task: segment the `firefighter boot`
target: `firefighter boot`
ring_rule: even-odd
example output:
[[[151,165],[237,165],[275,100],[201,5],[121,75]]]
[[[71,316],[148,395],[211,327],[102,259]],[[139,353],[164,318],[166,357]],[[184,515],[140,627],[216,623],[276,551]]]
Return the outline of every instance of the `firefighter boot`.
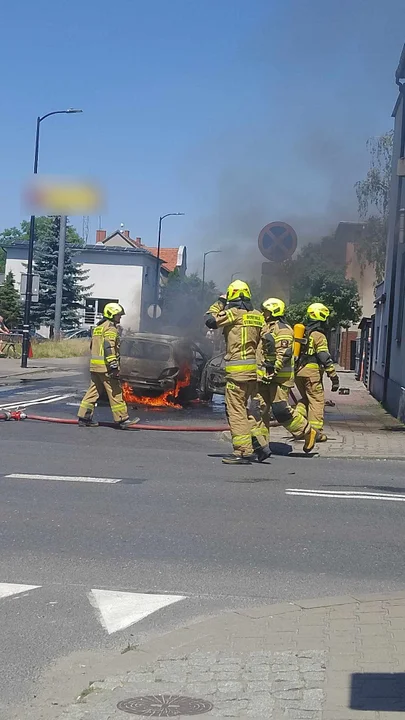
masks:
[[[99,423],[95,421],[91,418],[79,418],[78,421],[78,426],[81,427],[98,427]]]
[[[222,458],[222,463],[226,464],[235,465],[250,465],[252,461],[256,459],[254,455],[246,455],[242,456],[242,455],[231,454]]]
[[[271,451],[269,445],[261,446],[255,437],[252,438],[252,443],[254,451],[255,458],[257,462],[263,462],[271,456]]]
[[[308,453],[312,451],[315,445],[317,438],[317,432],[311,426],[310,429],[306,432],[304,436],[305,438],[303,450],[304,450],[304,453]]]
[[[325,442],[329,439],[328,438],[326,434],[322,431],[317,431],[317,433],[316,442],[320,443]]]
[[[119,422],[119,428],[123,430],[131,429],[133,427],[138,423],[140,422],[140,417],[136,417],[132,419],[128,418],[125,420]]]
[[[264,447],[261,447],[255,451],[254,455],[255,455],[257,462],[261,463],[271,457],[271,451],[269,446],[268,445]]]

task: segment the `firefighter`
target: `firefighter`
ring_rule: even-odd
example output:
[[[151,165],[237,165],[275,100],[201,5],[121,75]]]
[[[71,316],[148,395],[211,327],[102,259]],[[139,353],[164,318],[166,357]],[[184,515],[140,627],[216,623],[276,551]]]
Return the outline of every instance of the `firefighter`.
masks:
[[[317,432],[317,442],[323,442],[327,441],[327,436],[323,433],[325,400],[323,382],[324,372],[328,375],[332,383],[332,392],[336,392],[339,388],[339,378],[329,351],[327,339],[325,333],[325,323],[330,314],[329,310],[324,304],[317,302],[310,305],[306,311],[310,322],[307,322],[302,349],[297,363],[296,384],[302,398],[295,409],[307,419]]]
[[[240,279],[229,284],[225,298],[221,298],[209,308],[205,323],[211,329],[223,328],[226,345],[225,365],[226,375],[226,384],[225,395],[226,409],[232,435],[233,453],[221,461],[227,464],[244,465],[256,460],[252,444],[252,423],[248,415],[247,407],[249,400],[255,396],[257,388],[256,371],[257,373],[256,354],[263,322],[263,315],[252,307],[250,287]]]
[[[119,325],[121,318],[125,313],[123,308],[119,303],[112,302],[105,305],[103,313],[104,317],[93,330],[91,345],[90,372],[91,378],[91,384],[80,404],[78,415],[78,423],[80,427],[97,427],[98,423],[93,421],[93,414],[95,405],[104,389],[107,394],[114,420],[121,429],[127,429],[139,422],[139,418],[129,419],[127,406],[123,398],[121,385],[119,377],[120,363],[119,348],[120,344]]]
[[[289,393],[294,384],[294,365],[293,350],[294,334],[292,329],[285,319],[285,303],[277,298],[269,298],[263,302],[261,307],[265,323],[261,332],[261,340],[258,350],[258,383],[262,434],[257,433],[257,439],[261,446],[257,453],[258,459],[266,459],[270,453],[268,449],[270,419],[271,409],[276,420],[296,438],[304,438],[304,452],[308,453],[313,449],[316,439],[316,432],[305,418],[289,405]]]

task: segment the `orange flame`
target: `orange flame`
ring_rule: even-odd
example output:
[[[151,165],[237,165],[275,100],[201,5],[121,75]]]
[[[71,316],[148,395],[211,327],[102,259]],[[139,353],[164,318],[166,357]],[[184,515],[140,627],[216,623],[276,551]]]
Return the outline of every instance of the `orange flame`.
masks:
[[[130,384],[123,382],[122,387],[124,400],[128,403],[133,404],[140,404],[152,407],[168,407],[180,409],[183,407],[175,402],[179,394],[181,389],[189,386],[191,377],[191,372],[189,368],[185,368],[182,379],[178,379],[175,387],[163,392],[157,397],[138,396],[133,393]]]

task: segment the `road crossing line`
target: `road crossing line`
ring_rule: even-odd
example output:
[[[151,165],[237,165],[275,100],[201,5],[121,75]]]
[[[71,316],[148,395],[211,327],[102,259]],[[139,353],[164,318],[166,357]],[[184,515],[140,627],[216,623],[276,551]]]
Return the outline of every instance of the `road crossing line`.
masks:
[[[11,410],[19,408],[27,408],[27,407],[39,404],[47,404],[57,402],[72,396],[74,393],[67,394],[56,396],[54,395],[43,398],[34,399],[34,400],[21,401],[3,405],[1,409],[6,410]]]
[[[3,598],[9,597],[30,591],[31,590],[38,589],[42,586],[36,586],[20,584],[6,583],[0,583],[0,599]]]
[[[293,496],[316,497],[330,499],[366,500],[373,500],[397,502],[405,502],[405,494],[397,493],[386,493],[378,491],[351,491],[329,490],[302,489],[296,488],[290,488],[285,490],[285,494]]]
[[[122,478],[109,478],[85,476],[70,476],[48,475],[25,473],[13,473],[4,476],[5,478],[10,479],[36,480],[53,481],[78,482],[89,483],[116,484],[124,481]]]

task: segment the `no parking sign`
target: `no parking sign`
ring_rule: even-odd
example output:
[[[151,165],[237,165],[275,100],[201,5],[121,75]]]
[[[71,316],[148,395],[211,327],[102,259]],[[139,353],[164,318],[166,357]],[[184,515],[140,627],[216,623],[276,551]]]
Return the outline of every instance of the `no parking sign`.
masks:
[[[297,247],[297,236],[295,231],[289,224],[279,221],[267,224],[261,231],[258,240],[258,244],[260,251],[264,257],[273,262],[282,263],[293,255]]]

